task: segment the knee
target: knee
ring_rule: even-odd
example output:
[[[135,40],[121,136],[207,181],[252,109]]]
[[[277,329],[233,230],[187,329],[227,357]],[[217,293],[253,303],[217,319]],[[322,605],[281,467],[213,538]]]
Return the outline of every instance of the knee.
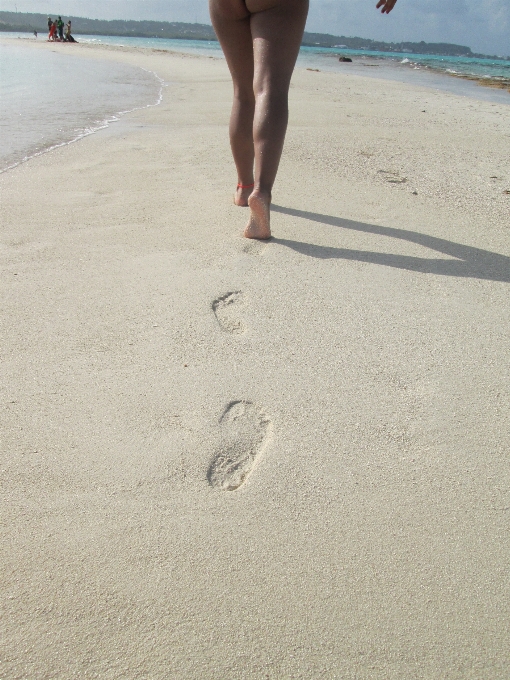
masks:
[[[234,86],[234,99],[240,106],[245,107],[253,107],[255,103],[255,95],[252,87],[244,87]]]
[[[265,105],[272,108],[285,109],[288,107],[288,89],[272,83],[262,83],[254,86],[254,92],[256,101],[264,101]]]

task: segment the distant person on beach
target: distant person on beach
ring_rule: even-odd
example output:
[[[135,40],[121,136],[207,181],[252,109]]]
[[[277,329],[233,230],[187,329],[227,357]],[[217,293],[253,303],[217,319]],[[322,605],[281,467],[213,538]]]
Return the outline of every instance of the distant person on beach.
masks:
[[[75,41],[71,34],[71,20],[69,20],[66,26],[65,40],[69,42],[75,42]]]
[[[62,16],[58,16],[57,25],[59,38],[63,41],[64,40],[64,36],[63,32],[64,28],[64,23],[61,17]]]
[[[55,21],[51,23],[50,31],[49,33],[48,40],[53,41],[55,40],[57,27],[56,21]]]
[[[230,121],[230,142],[238,177],[238,183],[233,202],[239,206],[250,206],[250,217],[244,232],[246,238],[270,239],[270,214],[271,192],[276,176],[285,138],[288,119],[288,92],[291,78],[301,43],[308,11],[309,0],[209,0],[210,13],[213,26],[226,58],[234,85],[234,98]],[[397,0],[379,0],[376,7],[387,14],[392,10]]]
[[[38,34],[38,33],[35,29],[33,33],[35,37],[37,40]]]

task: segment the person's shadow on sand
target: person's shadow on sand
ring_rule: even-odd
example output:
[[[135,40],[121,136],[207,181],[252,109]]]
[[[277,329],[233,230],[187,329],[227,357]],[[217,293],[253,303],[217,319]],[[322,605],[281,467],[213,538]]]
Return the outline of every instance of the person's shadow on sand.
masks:
[[[332,216],[303,211],[272,204],[271,211],[306,219],[328,225],[405,240],[448,255],[456,259],[435,259],[322,246],[273,237],[273,241],[308,256],[323,259],[334,258],[367,262],[407,270],[448,276],[467,277],[504,282],[510,282],[510,257],[411,231],[356,222]]]

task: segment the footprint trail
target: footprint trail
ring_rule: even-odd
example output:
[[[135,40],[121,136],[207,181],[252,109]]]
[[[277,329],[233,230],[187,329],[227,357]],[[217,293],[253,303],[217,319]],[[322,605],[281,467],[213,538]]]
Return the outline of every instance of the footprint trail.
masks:
[[[256,465],[268,441],[271,429],[271,421],[256,405],[249,401],[234,401],[228,405],[220,420],[220,425],[222,432],[222,440],[207,472],[207,479],[212,487],[226,491],[234,491],[244,484]]]

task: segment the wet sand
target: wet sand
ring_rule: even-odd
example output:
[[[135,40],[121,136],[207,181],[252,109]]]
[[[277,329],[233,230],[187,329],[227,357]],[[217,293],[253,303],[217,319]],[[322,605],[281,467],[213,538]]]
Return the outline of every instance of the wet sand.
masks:
[[[499,680],[509,675],[509,329],[510,108],[373,78],[297,70],[292,84],[290,127],[273,198],[272,241],[263,243],[241,238],[248,211],[231,204],[236,181],[226,133],[232,86],[223,59],[75,45],[83,56],[142,65],[167,80],[161,106],[129,114],[103,131],[25,163],[1,176],[3,265],[2,418],[2,678],[355,678]]]

